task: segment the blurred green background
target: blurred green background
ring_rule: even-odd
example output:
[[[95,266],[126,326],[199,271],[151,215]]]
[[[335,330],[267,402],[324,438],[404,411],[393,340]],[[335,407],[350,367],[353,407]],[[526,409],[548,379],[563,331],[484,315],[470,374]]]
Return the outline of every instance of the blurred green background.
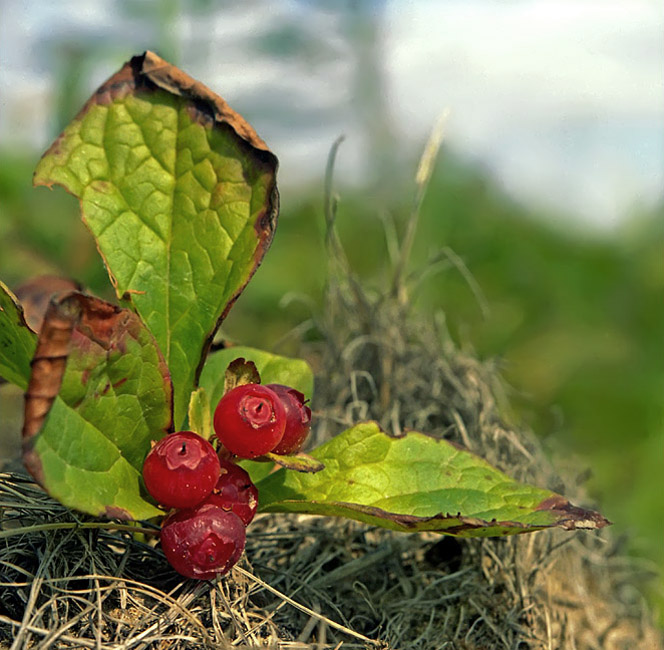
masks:
[[[421,282],[414,301],[422,319],[443,311],[450,332],[461,347],[473,350],[479,357],[497,359],[509,386],[510,417],[531,427],[555,452],[579,455],[579,466],[591,468],[588,490],[619,533],[627,533],[631,552],[664,569],[664,203],[634,210],[611,230],[571,228],[572,217],[512,199],[486,168],[445,145],[439,155],[422,209],[410,270],[425,268],[445,246],[457,254],[480,288],[486,303],[486,311],[458,269],[444,266]],[[353,267],[369,286],[385,286],[390,270],[385,238],[392,225],[401,233],[411,208],[420,137],[407,154],[395,155],[380,83],[361,85],[377,68],[375,23],[352,7],[344,13],[354,51],[361,106],[369,107],[371,119],[360,120],[374,172],[353,183],[341,183],[338,226]],[[0,278],[11,287],[37,274],[52,273],[76,277],[97,294],[110,296],[109,283],[91,238],[79,220],[76,201],[61,190],[31,189],[31,175],[41,151],[37,146],[4,145],[0,149]],[[282,194],[280,224],[270,253],[223,327],[227,336],[240,342],[266,348],[287,344],[289,332],[308,318],[313,305],[320,306],[326,271],[322,241],[323,166],[307,183],[289,184]],[[56,82],[48,130],[51,138],[74,115],[92,88],[92,66],[102,64],[106,77],[141,46],[127,49],[122,38],[113,39],[118,27],[103,40],[72,34],[43,48]],[[140,21],[151,26],[150,45],[178,64],[182,54],[170,27],[184,4],[124,2],[117,21]],[[310,55],[311,33],[293,26],[273,32],[260,46],[273,58]],[[198,17],[214,10],[213,3],[188,3]],[[653,581],[653,595],[663,610],[664,596],[660,582]],[[248,116],[261,133],[260,110]],[[344,181],[344,144],[337,165]]]

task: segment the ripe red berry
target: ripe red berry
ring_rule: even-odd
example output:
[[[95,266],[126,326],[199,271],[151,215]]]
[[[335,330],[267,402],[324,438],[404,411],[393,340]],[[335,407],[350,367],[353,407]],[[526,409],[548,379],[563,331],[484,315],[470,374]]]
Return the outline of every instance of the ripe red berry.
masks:
[[[181,574],[187,577],[199,579],[210,579],[228,572],[238,561],[244,549],[246,538],[245,527],[241,519],[236,514],[227,511],[213,504],[203,503],[195,508],[178,511],[168,516],[163,522],[160,536],[162,548],[171,566]]]
[[[221,473],[213,492],[203,502],[214,504],[239,516],[246,526],[253,520],[258,506],[258,490],[251,480],[248,473],[241,467],[227,460],[220,459]]]
[[[290,387],[278,384],[269,384],[266,386],[277,394],[285,407],[287,420],[283,438],[273,450],[277,454],[285,455],[297,453],[302,446],[311,429],[311,410],[305,403],[305,396],[300,392]]]
[[[148,491],[158,503],[170,508],[187,508],[195,506],[211,493],[219,477],[220,465],[216,452],[209,442],[194,432],[183,431],[170,434],[158,441],[152,448],[145,459],[143,467],[143,478]]]
[[[286,423],[286,411],[279,397],[269,388],[256,384],[246,384],[237,387],[225,394],[218,403],[214,416],[214,429],[219,440],[228,450],[242,458],[255,458],[271,451],[282,439]]]

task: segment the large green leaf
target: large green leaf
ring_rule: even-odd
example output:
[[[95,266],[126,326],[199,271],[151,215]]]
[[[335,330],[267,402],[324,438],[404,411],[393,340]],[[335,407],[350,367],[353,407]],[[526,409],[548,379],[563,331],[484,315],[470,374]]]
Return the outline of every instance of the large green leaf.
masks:
[[[37,337],[29,328],[24,318],[23,311],[14,295],[4,283],[0,282],[0,376],[25,390],[30,374],[30,362],[35,351]]]
[[[24,462],[31,473],[47,492],[66,506],[97,516],[109,516],[127,519],[143,519],[161,512],[142,497],[140,479],[142,464],[152,440],[159,439],[171,428],[171,384],[165,362],[153,337],[136,314],[92,297],[74,293],[49,306],[40,334],[26,397],[26,413],[24,429]]]
[[[600,528],[610,523],[598,513],[573,506],[563,497],[547,490],[518,483],[473,454],[444,441],[413,432],[401,438],[392,438],[380,431],[376,423],[367,422],[349,429],[310,454],[325,464],[325,469],[315,474],[302,474],[281,469],[258,482],[260,510],[266,512],[295,512],[348,517],[371,524],[405,532],[429,531],[462,536],[494,536],[528,532],[555,526],[566,528]]]
[[[278,209],[276,185],[277,160],[247,122],[213,92],[148,51],[129,62],[100,87],[77,116],[44,155],[35,172],[35,185],[60,184],[80,199],[82,216],[95,238],[119,297],[129,298],[157,340],[173,377],[175,425],[179,426],[184,419],[190,394],[195,385],[202,357],[221,320],[253,274],[272,240]]]
[[[224,393],[225,379],[225,373],[230,363],[236,359],[241,358],[254,363],[259,374],[262,384],[277,383],[289,386],[304,394],[308,400],[312,397],[313,389],[313,372],[305,360],[285,357],[253,348],[242,346],[235,346],[216,351],[208,357],[200,377],[200,385],[204,387],[209,397],[211,406],[214,408]]]

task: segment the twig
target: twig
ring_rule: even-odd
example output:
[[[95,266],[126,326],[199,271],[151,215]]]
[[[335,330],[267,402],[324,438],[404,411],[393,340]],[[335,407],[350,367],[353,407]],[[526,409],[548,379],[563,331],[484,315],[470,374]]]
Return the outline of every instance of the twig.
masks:
[[[16,621],[6,616],[0,615],[0,622],[38,634],[42,636],[48,636],[51,632],[48,630],[29,624]],[[62,635],[58,637],[63,641],[70,643],[75,647],[95,648],[97,646],[94,642],[78,637],[73,637],[66,635]]]
[[[288,603],[302,612],[325,622],[331,627],[374,646],[380,645],[379,641],[371,639],[340,624],[313,610],[293,600],[278,590],[266,583],[256,576],[236,565],[235,570]]]
[[[337,235],[335,227],[337,200],[333,195],[333,186],[334,168],[339,147],[345,139],[345,135],[340,135],[334,142],[328,155],[326,166],[324,186],[324,212],[326,227],[326,245],[330,250],[333,246],[335,255],[330,255],[330,259],[337,259],[342,262],[344,267],[348,267],[344,252]]]

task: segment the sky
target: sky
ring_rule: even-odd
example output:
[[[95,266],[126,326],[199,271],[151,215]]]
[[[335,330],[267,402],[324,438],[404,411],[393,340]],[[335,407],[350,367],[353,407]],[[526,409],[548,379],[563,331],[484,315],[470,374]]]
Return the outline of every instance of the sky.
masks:
[[[408,3],[409,10],[393,8],[390,30],[396,46],[388,64],[401,111],[419,123],[433,121],[436,105],[447,105],[451,111],[449,136],[461,149],[485,161],[506,186],[521,196],[558,204],[588,220],[612,223],[633,206],[663,196],[664,180],[664,4],[635,0],[608,2],[577,0],[572,2],[543,0],[528,2],[438,2]]]
[[[615,227],[636,210],[652,206],[664,196],[664,4],[651,0],[387,0],[366,3],[380,9],[374,43],[380,64],[381,114],[396,141],[395,157],[414,155],[443,111],[448,111],[444,143],[483,166],[517,200],[565,213],[568,220],[599,229]],[[338,160],[347,180],[362,179],[369,164],[365,137],[372,118],[363,113],[356,71],[359,52],[349,35],[353,27],[337,2],[248,0],[243,3],[220,2],[216,15],[197,14],[182,0],[183,15],[169,27],[183,68],[218,92],[245,115],[280,158],[280,183],[287,186],[321,178],[330,144],[341,132],[347,136]],[[122,61],[160,41],[154,19],[122,13],[113,1],[0,0],[0,145],[23,142],[43,150],[51,140],[54,67],[47,45],[55,42],[98,41],[110,54],[95,64],[89,80],[90,91],[117,69]]]

